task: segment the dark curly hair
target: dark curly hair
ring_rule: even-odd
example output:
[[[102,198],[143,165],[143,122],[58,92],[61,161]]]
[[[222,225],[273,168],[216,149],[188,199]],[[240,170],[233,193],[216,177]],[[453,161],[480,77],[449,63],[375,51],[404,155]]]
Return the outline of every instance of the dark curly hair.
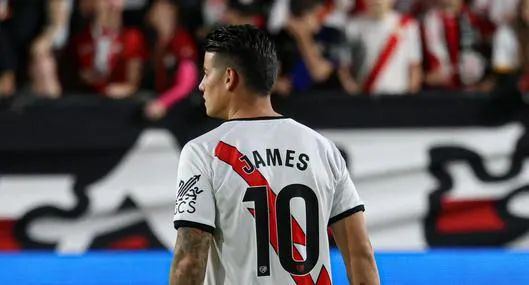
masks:
[[[251,25],[230,25],[218,27],[207,35],[205,45],[205,51],[215,53],[214,62],[215,66],[229,67],[233,68],[240,76],[244,78],[248,89],[255,92],[259,95],[265,96],[269,95],[276,80],[278,71],[278,60],[275,45],[265,32]]]

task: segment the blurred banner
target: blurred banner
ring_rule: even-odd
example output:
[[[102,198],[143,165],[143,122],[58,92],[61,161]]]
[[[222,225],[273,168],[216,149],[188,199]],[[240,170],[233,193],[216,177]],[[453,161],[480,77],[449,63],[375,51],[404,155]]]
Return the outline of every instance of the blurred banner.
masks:
[[[439,99],[369,100],[337,97],[321,103],[319,99],[292,99],[276,102],[277,109],[317,129],[336,143],[343,153],[359,192],[366,203],[366,214],[373,245],[380,250],[417,250],[433,247],[464,247],[504,246],[529,249],[529,169],[526,165],[529,148],[524,116],[502,107],[499,113],[489,112],[490,102],[484,99],[447,98]],[[176,233],[172,226],[172,217],[177,186],[176,174],[180,149],[186,142],[220,123],[203,118],[201,107],[191,101],[173,111],[164,122],[149,125],[140,119],[141,104],[137,102],[104,102],[93,100],[70,99],[59,102],[42,102],[21,111],[10,111],[0,115],[0,251],[16,251],[28,249],[46,249],[66,253],[77,253],[95,249],[159,249],[172,247]],[[326,105],[335,104],[334,111],[324,111]],[[444,104],[454,106],[441,111],[436,109]],[[316,116],[309,106],[320,109]],[[351,108],[344,110],[345,101]],[[341,121],[332,116],[342,116]]]

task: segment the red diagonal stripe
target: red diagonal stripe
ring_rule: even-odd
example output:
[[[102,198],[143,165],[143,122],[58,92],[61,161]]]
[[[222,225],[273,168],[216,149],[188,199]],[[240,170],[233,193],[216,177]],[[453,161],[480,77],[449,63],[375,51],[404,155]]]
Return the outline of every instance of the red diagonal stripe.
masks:
[[[373,92],[374,86],[378,79],[380,75],[384,70],[392,57],[401,40],[400,34],[400,30],[404,28],[408,24],[412,22],[412,17],[403,16],[400,20],[396,29],[389,38],[385,46],[382,50],[371,71],[366,78],[367,78],[364,84],[363,91],[368,94]]]
[[[232,167],[232,169],[244,179],[249,186],[253,187],[262,186],[266,186],[268,190],[269,224],[270,243],[277,255],[278,251],[277,230],[276,211],[276,200],[277,196],[272,190],[266,178],[256,169],[252,172],[248,174],[242,169],[249,167],[246,162],[242,160],[243,154],[235,147],[227,144],[221,141],[215,148],[215,156]],[[303,276],[291,275],[297,285],[330,285],[331,283],[330,276],[323,265],[316,284],[312,279],[311,275],[309,274]],[[303,245],[306,241],[306,237],[299,224],[291,215],[293,238],[294,242]],[[293,256],[295,260],[303,260],[301,255],[297,248],[293,245]],[[251,214],[255,217],[251,210],[249,209]]]
[[[215,150],[215,154],[219,159],[232,166],[233,170],[237,173],[252,187],[263,186],[267,186],[268,192],[269,219],[270,225],[270,242],[277,254],[278,250],[277,233],[276,208],[276,195],[271,189],[267,181],[258,170],[248,174],[242,168],[248,167],[247,163],[240,159],[245,156],[234,147],[220,141]]]
[[[301,227],[297,221],[298,220],[293,219],[292,222],[294,236],[293,234],[293,243],[294,243],[305,246],[306,244],[306,240],[302,230]],[[297,234],[300,233],[302,234]]]
[[[296,247],[293,247],[292,250],[292,254],[294,258],[294,260],[298,261],[302,261],[304,260],[301,254]],[[251,208],[248,208],[248,210],[253,217],[255,218],[255,209]],[[301,241],[298,242],[294,240],[293,242],[297,244],[304,245],[306,244],[305,240]],[[294,227],[299,227],[299,231],[303,232],[302,231],[302,230],[298,223],[294,219],[294,221],[293,225],[297,225]],[[300,235],[295,235],[298,236]]]

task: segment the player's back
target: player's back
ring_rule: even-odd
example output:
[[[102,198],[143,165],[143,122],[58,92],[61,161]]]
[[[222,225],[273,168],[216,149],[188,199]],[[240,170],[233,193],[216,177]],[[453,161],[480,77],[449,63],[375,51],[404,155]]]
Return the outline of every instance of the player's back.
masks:
[[[199,158],[198,166],[185,170],[179,169],[181,184],[175,212],[175,227],[184,226],[194,223],[214,233],[214,243],[211,247],[205,284],[331,284],[329,250],[327,227],[329,222],[363,209],[347,171],[345,163],[334,145],[311,129],[288,118],[257,118],[253,119],[228,121],[216,129],[188,143],[182,153],[184,161],[190,152]],[[187,200],[183,198],[187,189],[195,189],[194,196]]]

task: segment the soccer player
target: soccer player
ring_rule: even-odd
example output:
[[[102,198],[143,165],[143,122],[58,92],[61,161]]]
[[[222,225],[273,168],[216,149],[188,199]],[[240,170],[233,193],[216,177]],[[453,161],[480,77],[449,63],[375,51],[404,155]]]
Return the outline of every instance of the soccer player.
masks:
[[[332,285],[329,245],[327,227],[331,227],[337,244],[345,261],[350,284],[379,285],[378,271],[364,221],[364,207],[354,186],[343,158],[334,144],[313,130],[274,111],[270,99],[270,92],[277,76],[278,66],[275,47],[264,32],[248,25],[219,27],[207,36],[205,49],[204,76],[200,84],[208,116],[228,120],[219,127],[187,143],[181,153],[178,169],[179,188],[177,192],[174,220],[177,236],[170,276],[170,285],[195,284],[287,285],[292,284]]]

